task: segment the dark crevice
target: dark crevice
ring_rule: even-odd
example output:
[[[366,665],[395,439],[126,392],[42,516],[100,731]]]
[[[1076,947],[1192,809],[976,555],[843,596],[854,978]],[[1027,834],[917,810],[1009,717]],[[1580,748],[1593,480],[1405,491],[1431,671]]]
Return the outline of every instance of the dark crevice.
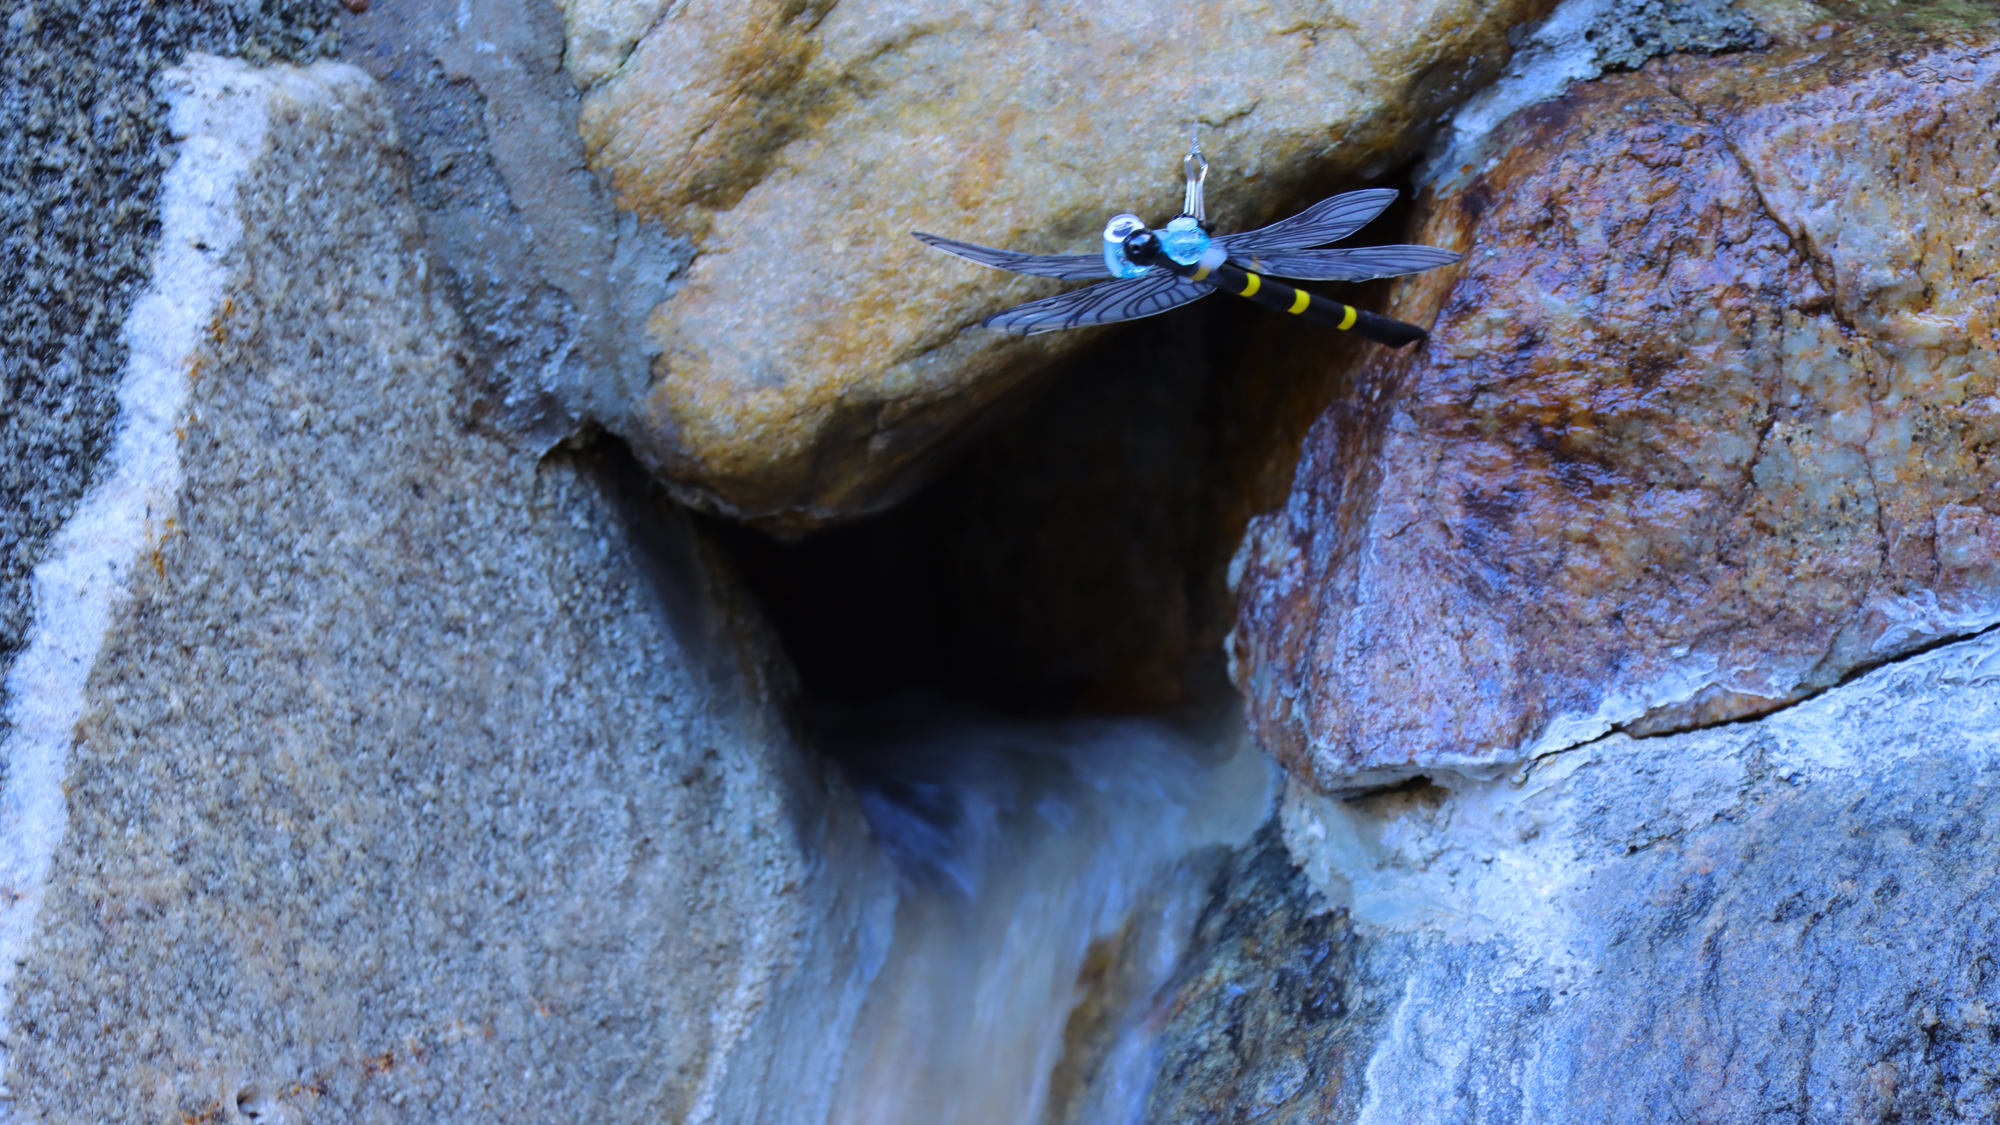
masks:
[[[1428,775],[1417,774],[1392,782],[1343,793],[1339,798],[1345,803],[1358,804],[1381,798],[1397,796],[1427,796],[1440,789]]]

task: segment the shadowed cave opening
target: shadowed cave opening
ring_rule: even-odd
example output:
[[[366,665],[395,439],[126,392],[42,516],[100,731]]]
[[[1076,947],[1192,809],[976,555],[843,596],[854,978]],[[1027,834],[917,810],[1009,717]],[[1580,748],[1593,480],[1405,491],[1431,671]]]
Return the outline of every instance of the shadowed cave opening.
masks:
[[[789,541],[719,520],[710,523],[774,624],[812,711],[841,710],[920,694],[1020,716],[1139,712],[1216,702],[1225,691],[1220,658],[1221,574],[1229,549],[1214,530],[1216,437],[1209,427],[1230,355],[1244,346],[1251,310],[1213,300],[1121,330],[1017,392],[1012,408],[964,443],[938,478],[889,511]]]
[[[1103,331],[1081,351],[1026,380],[989,418],[958,438],[934,480],[888,511],[787,541],[720,518],[704,520],[763,606],[798,674],[809,715],[909,696],[934,697],[1016,717],[1209,711],[1236,706],[1221,647],[1235,610],[1226,582],[1227,566],[1249,518],[1283,503],[1306,429],[1347,389],[1348,369],[1365,342],[1219,295],[1186,307]],[[1399,201],[1342,246],[1402,242],[1411,222],[1410,166],[1378,182],[1306,184],[1287,215],[1336,192],[1366,186],[1396,186]],[[1307,285],[1369,308],[1383,308],[1390,282]]]
[[[717,518],[703,523],[734,561],[780,636],[811,714],[922,694],[1022,717],[1206,711],[1235,705],[1221,647],[1235,611],[1226,583],[1227,566],[1248,519],[1283,502],[1305,430],[1345,388],[1347,359],[1360,342],[1220,296],[1113,332],[1017,391],[1012,406],[962,442],[939,477],[889,511],[788,541]],[[1380,285],[1340,288],[1365,307],[1380,306]],[[1394,214],[1380,224],[1392,233],[1403,225]]]

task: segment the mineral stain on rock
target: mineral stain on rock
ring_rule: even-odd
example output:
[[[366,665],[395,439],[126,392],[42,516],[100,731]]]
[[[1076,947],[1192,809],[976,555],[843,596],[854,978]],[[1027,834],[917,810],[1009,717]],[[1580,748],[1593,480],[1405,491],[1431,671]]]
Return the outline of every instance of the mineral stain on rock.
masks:
[[[1371,357],[1355,376],[1363,417],[1327,415],[1311,434],[1287,507],[1256,522],[1239,557],[1242,600],[1233,656],[1261,738],[1302,774],[1329,790],[1442,765],[1485,770],[1622,727],[1646,733],[1759,713],[1824,688],[1858,668],[2000,619],[1996,364],[1994,189],[2000,170],[1989,128],[2000,108],[2000,28],[1873,23],[1765,54],[1670,60],[1586,86],[1515,117],[1505,151],[1458,192],[1428,197],[1418,240],[1466,251],[1457,276],[1400,288],[1405,320],[1437,311],[1433,341],[1421,356]]]

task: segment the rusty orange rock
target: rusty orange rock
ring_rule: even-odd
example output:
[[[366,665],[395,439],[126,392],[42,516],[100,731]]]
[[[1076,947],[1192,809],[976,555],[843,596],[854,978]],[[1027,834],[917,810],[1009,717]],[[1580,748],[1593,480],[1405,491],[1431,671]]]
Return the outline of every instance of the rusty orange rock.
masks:
[[[1815,691],[1866,665],[2000,621],[2000,348],[1994,302],[2000,282],[1999,28],[1870,25],[1767,54],[1671,63],[1585,86],[1519,116],[1496,163],[1431,195],[1416,240],[1466,250],[1465,265],[1400,287],[1400,316],[1437,325],[1430,345],[1414,356],[1375,354],[1355,376],[1357,395],[1314,427],[1285,509],[1256,520],[1237,561],[1241,602],[1231,656],[1261,739],[1318,789],[1334,790],[1437,768],[1490,771],[1619,727],[1641,734],[1760,713]]]
[[[1333,13],[1310,5],[1156,5],[1128,2],[1061,7],[960,3],[898,8],[877,4],[624,0],[566,0],[572,75],[587,86],[581,126],[594,165],[611,180],[624,207],[694,235],[699,253],[679,294],[657,308],[649,328],[661,351],[654,388],[627,429],[643,456],[696,504],[797,529],[881,508],[922,481],[925,462],[1025,377],[1097,333],[1018,340],[970,328],[987,313],[1055,291],[1056,284],[990,271],[927,250],[909,236],[914,229],[1035,252],[1093,250],[1105,218],[1126,208],[1164,217],[1179,203],[1179,158],[1191,113],[1211,123],[1204,142],[1215,162],[1209,193],[1224,229],[1255,224],[1329,186],[1349,186],[1412,155],[1426,125],[1505,64],[1508,30],[1547,11],[1549,0],[1374,0]]]

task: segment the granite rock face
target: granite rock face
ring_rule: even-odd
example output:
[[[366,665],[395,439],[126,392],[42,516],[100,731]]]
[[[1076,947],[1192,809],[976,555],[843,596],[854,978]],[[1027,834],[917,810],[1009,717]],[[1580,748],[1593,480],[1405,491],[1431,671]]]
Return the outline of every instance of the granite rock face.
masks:
[[[2000,771],[2000,635],[1991,632],[1872,671],[1817,698],[1750,722],[1641,740],[1620,734],[1552,755],[1501,781],[1442,778],[1342,801],[1291,785],[1281,818],[1285,848],[1304,865],[1249,848],[1217,888],[1177,987],[1168,994],[1148,1122],[1514,1123],[1976,1122],[2000,1115],[2000,1045],[1992,1023],[2000,985],[1991,969],[2000,901],[1993,857],[2000,812],[1992,796]]]
[[[10,3],[0,15],[0,101],[7,115],[0,132],[0,451],[0,654],[0,678],[25,642],[32,615],[32,575],[56,530],[70,517],[110,444],[125,350],[117,329],[146,281],[167,131],[151,82],[154,72],[190,48],[259,59],[316,57],[332,49],[332,9],[316,0],[274,0],[256,5],[209,8],[96,0],[65,0],[55,3]]]
[[[1588,85],[1517,116],[1492,163],[1440,177],[1413,239],[1466,250],[1467,262],[1400,288],[1399,316],[1436,325],[1426,349],[1369,358],[1309,437],[1287,506],[1255,523],[1237,559],[1241,607],[1231,655],[1261,740],[1321,792],[1440,769],[1493,771],[1619,728],[1642,734],[1756,714],[1830,686],[1857,669],[2000,620],[2000,466],[1992,456],[2000,412],[1993,204],[2000,163],[1987,126],[2000,111],[2000,25],[1866,23],[1767,53],[1665,63]]]
[[[266,68],[198,56],[167,79],[180,151],[164,182],[153,286],[133,305],[117,432],[105,474],[36,569],[36,624],[12,672],[0,820],[6,1079],[10,1107],[30,1120],[373,1120],[419,1107],[436,1119],[756,1121],[824,1110],[838,1064],[813,1049],[851,1024],[885,942],[893,896],[851,793],[794,745],[782,716],[785,677],[723,567],[614,446],[538,458],[513,435],[481,426],[462,326],[425,256],[384,93],[358,68]]]
[[[580,123],[594,165],[613,183],[620,205],[692,235],[698,253],[677,296],[653,314],[656,383],[629,427],[640,452],[695,503],[796,530],[882,508],[921,483],[924,463],[1031,372],[1090,333],[1022,341],[970,328],[986,313],[1054,290],[1052,284],[982,269],[926,249],[908,236],[912,228],[1037,252],[1092,250],[1107,216],[1125,208],[1163,216],[1179,203],[1179,160],[1191,112],[1206,120],[1212,208],[1225,230],[1256,223],[1323,190],[1377,174],[1413,154],[1425,124],[1489,78],[1507,58],[1507,31],[1547,10],[1541,1],[1389,0],[1331,14],[1315,6],[1113,4],[1056,10],[995,3],[923,6],[574,0],[566,5],[571,76],[588,85]]]
[[[1350,1112],[1313,1120],[1592,1123],[1659,1122],[1988,1121],[2000,1115],[2000,1044],[1992,1025],[2000,984],[1992,970],[2000,897],[1993,859],[2000,812],[1992,796],[2000,771],[2000,637],[1990,633],[1891,665],[1762,720],[1641,740],[1620,734],[1540,760],[1511,779],[1424,786],[1354,801],[1329,800],[1294,786],[1284,814],[1286,842],[1357,933],[1343,1000],[1369,1033]]]
[[[653,356],[643,324],[690,256],[689,243],[614,206],[609,190],[587,167],[577,124],[581,98],[562,70],[564,39],[561,15],[547,0],[492,0],[462,9],[450,0],[394,0],[342,19],[341,57],[368,71],[389,93],[425,238],[464,326],[475,372],[497,421],[552,445],[585,421],[619,419],[648,387]]]

